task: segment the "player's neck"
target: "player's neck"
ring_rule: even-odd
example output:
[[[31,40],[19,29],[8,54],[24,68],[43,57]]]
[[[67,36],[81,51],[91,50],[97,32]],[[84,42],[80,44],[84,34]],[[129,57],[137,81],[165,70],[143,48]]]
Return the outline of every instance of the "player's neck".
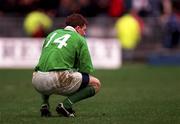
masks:
[[[78,31],[74,30],[76,29],[71,26],[67,26],[63,29],[72,31],[76,32]]]

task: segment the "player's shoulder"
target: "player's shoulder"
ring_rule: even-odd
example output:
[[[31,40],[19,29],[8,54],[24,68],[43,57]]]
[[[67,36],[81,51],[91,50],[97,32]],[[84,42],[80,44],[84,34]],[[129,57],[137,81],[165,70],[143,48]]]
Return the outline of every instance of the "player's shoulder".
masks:
[[[72,39],[79,42],[83,43],[86,42],[86,39],[78,33],[75,31],[64,29],[59,29],[55,30],[48,35],[50,36],[55,33],[62,34],[60,35],[70,34]]]
[[[86,41],[85,37],[84,37],[77,33],[78,40],[79,44],[84,45],[88,44],[86,42]]]
[[[51,32],[47,35],[47,39],[48,37],[52,37],[50,36],[54,34],[54,33],[58,33],[61,32],[62,29],[57,29]]]
[[[76,32],[75,32],[77,36],[81,41],[85,41],[86,39],[78,33]]]
[[[87,40],[85,38],[75,31],[72,31],[63,29],[64,31],[70,34],[73,38],[74,39],[77,41],[81,42],[85,42]]]

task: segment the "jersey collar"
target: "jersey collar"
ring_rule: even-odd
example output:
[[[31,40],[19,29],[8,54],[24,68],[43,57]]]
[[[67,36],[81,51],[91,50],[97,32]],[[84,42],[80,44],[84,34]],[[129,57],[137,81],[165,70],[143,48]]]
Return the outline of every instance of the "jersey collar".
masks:
[[[74,30],[76,29],[71,26],[67,26],[63,29],[72,31],[76,32],[78,31]]]

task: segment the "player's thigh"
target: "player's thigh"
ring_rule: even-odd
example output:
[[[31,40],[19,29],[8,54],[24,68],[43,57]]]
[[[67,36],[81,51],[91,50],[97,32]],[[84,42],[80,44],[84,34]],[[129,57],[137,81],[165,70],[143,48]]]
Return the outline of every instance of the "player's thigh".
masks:
[[[58,81],[58,85],[56,93],[62,95],[69,95],[77,91],[79,88],[82,82],[82,77],[81,73],[77,72],[73,72],[66,71],[62,72],[57,72]]]

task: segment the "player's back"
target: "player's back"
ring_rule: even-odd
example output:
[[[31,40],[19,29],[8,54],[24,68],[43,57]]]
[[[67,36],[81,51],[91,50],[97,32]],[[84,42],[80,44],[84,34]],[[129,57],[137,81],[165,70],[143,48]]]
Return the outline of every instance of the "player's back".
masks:
[[[79,51],[82,44],[83,40],[82,36],[81,36],[76,32],[69,30],[59,29],[49,34],[45,40],[43,46],[41,55],[39,61],[38,65],[36,66],[36,70],[44,71],[59,70],[73,69],[77,67],[78,61],[78,57]]]

